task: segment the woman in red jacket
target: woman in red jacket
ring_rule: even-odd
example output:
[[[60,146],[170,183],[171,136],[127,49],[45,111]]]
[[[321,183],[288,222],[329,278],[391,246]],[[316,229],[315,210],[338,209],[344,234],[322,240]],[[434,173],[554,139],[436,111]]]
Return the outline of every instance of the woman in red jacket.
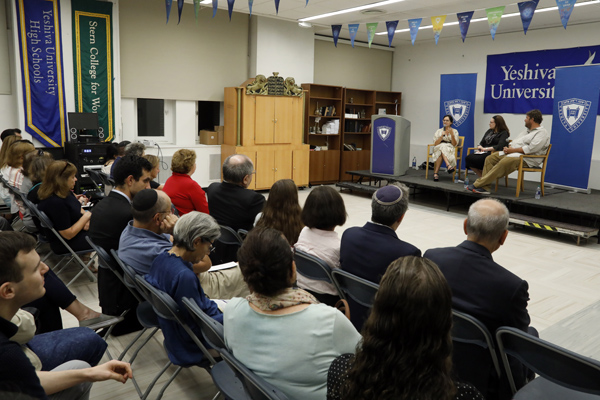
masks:
[[[164,185],[163,191],[169,196],[173,204],[176,208],[180,216],[188,213],[192,211],[199,211],[208,214],[209,212],[208,205],[205,193],[198,183],[193,180],[190,176],[196,171],[196,155],[193,150],[185,149],[180,149],[174,153],[171,164],[172,176],[168,178]]]

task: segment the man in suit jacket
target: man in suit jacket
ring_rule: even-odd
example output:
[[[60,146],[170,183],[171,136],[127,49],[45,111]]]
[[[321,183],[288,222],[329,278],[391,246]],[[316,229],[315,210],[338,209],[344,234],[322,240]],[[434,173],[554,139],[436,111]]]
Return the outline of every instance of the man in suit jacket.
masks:
[[[467,218],[464,222],[464,229],[468,239],[456,247],[430,249],[423,256],[435,262],[445,276],[452,290],[453,296],[453,308],[470,315],[481,321],[493,335],[499,326],[510,326],[537,335],[535,329],[529,328],[530,318],[527,310],[528,296],[528,283],[495,262],[491,254],[503,245],[508,234],[509,213],[504,204],[494,199],[481,199],[471,205]],[[520,366],[521,372],[513,370],[523,385],[526,371]]]
[[[123,230],[132,219],[131,202],[136,193],[150,187],[152,165],[145,158],[134,155],[130,155],[122,158],[114,171],[114,176],[116,187],[93,208],[88,234],[91,239],[110,254],[110,249],[119,249],[119,239]],[[120,315],[123,311],[137,307],[137,301],[126,286],[109,270],[105,268],[99,268],[98,275],[98,288],[100,305],[104,313],[110,315]],[[134,310],[127,314],[125,320],[114,327],[113,334],[118,335],[141,329]]]
[[[367,222],[363,227],[353,227],[346,230],[342,235],[340,253],[340,263],[343,270],[378,284],[391,262],[401,257],[410,255],[415,256],[421,256],[421,251],[409,243],[400,240],[395,232],[401,223],[408,208],[408,189],[404,184],[396,183],[384,187],[375,192],[372,198],[372,213],[371,222]]]
[[[341,269],[365,279],[378,284],[390,264],[396,259],[406,256],[421,256],[421,251],[414,246],[399,239],[395,231],[401,223],[408,208],[408,189],[404,184],[396,183],[381,188],[372,195],[372,213],[371,222],[367,222],[363,227],[353,227],[346,230],[342,235],[340,251],[340,261]],[[359,305],[349,298],[351,320],[355,327],[360,330],[369,313],[369,309]]]
[[[252,180],[252,175],[255,173],[252,161],[246,155],[232,155],[225,160],[222,168],[224,181],[220,183],[213,183],[206,189],[210,214],[220,225],[224,225],[230,227],[236,231],[239,229],[251,230],[253,226],[256,215],[262,211],[265,200],[264,196],[252,190],[247,189]]]

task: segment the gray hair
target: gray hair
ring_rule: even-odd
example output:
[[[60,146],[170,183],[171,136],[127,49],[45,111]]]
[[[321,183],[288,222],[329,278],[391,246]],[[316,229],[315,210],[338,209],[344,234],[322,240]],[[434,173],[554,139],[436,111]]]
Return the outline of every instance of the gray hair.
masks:
[[[254,172],[254,168],[253,164],[251,160],[248,156],[240,154],[235,154],[226,158],[223,164],[222,171],[223,169],[223,179],[228,182],[233,183],[239,184],[243,183],[244,177],[250,175]]]
[[[393,225],[396,221],[406,213],[409,203],[409,192],[408,187],[403,184],[398,182],[390,183],[390,185],[396,186],[401,190],[402,194],[401,198],[396,203],[389,205],[382,204],[377,200],[376,193],[373,194],[371,207],[372,209],[372,214],[371,218],[372,222],[378,223],[384,225],[389,226]]]
[[[508,228],[509,220],[509,211],[503,203],[495,199],[489,198],[487,199],[480,199],[471,205],[468,212],[467,223],[467,234],[477,241],[490,242],[496,242]]]
[[[142,157],[146,148],[144,144],[139,142],[129,143],[125,148],[125,155],[130,155],[132,154],[137,156]]]
[[[173,242],[174,246],[184,248],[189,251],[194,251],[194,241],[200,238],[204,241],[212,242],[220,236],[220,228],[214,218],[207,214],[196,211],[192,211],[179,218],[173,230]]]

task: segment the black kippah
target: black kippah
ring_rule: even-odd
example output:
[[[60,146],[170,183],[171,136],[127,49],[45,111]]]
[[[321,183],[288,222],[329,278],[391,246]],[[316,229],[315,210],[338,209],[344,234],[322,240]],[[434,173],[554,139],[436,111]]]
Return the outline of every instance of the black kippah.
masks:
[[[137,211],[144,211],[148,210],[154,206],[157,202],[158,198],[158,192],[153,189],[143,189],[135,195],[132,204],[133,208]]]

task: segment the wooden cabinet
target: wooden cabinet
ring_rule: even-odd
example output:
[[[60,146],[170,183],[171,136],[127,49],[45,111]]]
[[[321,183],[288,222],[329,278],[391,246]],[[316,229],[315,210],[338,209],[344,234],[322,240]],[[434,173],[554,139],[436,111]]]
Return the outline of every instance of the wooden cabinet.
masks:
[[[222,161],[231,154],[245,154],[253,161],[256,173],[249,188],[259,190],[270,189],[273,183],[280,179],[293,179],[298,186],[308,186],[309,150],[309,145],[303,143],[304,107],[304,97],[247,95],[245,85],[253,80],[249,80],[239,87],[225,88],[224,119],[224,143],[221,147],[221,155]]]
[[[348,151],[342,152],[341,162],[340,181],[348,181],[352,179],[351,175],[345,173],[345,171],[368,170],[370,169],[371,157],[371,150],[363,150],[359,151]]]
[[[310,173],[309,180],[311,183],[338,181],[339,179],[340,155],[340,150],[329,150],[327,151],[310,151]]]

